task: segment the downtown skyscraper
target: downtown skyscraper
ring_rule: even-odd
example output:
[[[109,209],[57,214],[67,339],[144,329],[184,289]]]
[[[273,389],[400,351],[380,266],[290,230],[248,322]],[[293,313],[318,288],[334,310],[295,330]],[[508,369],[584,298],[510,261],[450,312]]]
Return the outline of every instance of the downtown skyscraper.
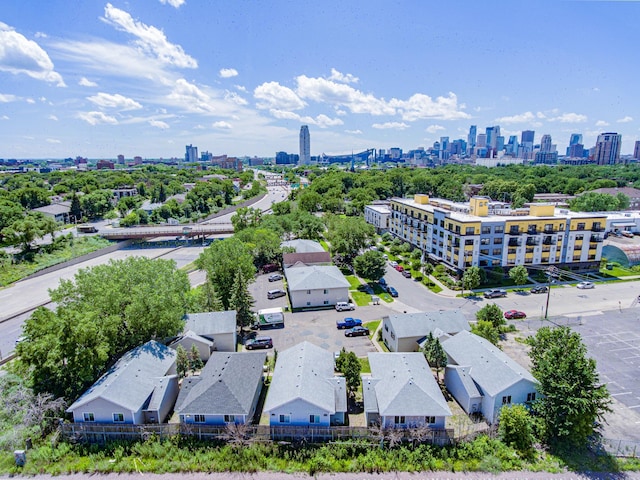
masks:
[[[606,133],[603,133],[598,136],[595,148],[594,160],[597,165],[607,165],[619,163],[620,159],[621,135],[613,132]]]
[[[310,148],[310,137],[309,130],[307,125],[302,125],[300,130],[299,139],[299,165],[307,165],[311,163]]]

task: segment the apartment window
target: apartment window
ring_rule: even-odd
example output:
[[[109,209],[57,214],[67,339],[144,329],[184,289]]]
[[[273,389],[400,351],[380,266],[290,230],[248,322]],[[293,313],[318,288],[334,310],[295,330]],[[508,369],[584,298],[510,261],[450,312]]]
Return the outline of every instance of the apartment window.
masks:
[[[309,423],[312,424],[319,424],[320,422],[320,416],[318,415],[310,415],[309,419]]]
[[[536,393],[534,392],[532,393],[528,393],[527,396],[527,400],[525,401],[530,402],[535,401],[536,397]]]
[[[122,413],[113,413],[113,419],[114,423],[120,423],[124,422],[124,414]]]
[[[290,423],[290,415],[280,415],[279,418],[279,423]]]
[[[93,422],[95,421],[93,413],[83,413],[83,418],[85,422]]]
[[[576,235],[575,240],[578,241],[583,241],[584,235],[580,234],[581,235]]]
[[[502,250],[500,249],[493,249],[492,251],[492,255],[494,256],[498,256],[502,254]]]
[[[224,422],[227,423],[235,423],[235,415],[224,415]]]
[[[473,239],[466,239],[465,241],[465,245],[468,246],[472,246],[474,243]]]
[[[519,232],[519,226],[512,226],[511,225],[509,234],[518,234]]]
[[[475,227],[466,227],[465,234],[466,235],[474,235],[475,233]]]
[[[205,415],[201,414],[195,414],[194,417],[194,423],[205,423]]]
[[[489,226],[483,226],[481,231],[483,235],[484,234],[490,234],[491,232],[491,227]]]
[[[495,245],[499,245],[503,244],[503,238],[494,238],[494,243]]]
[[[309,300],[306,304],[307,306],[311,306],[311,302]]]
[[[575,262],[579,262],[581,257],[580,255],[574,255],[573,257],[573,261]]]
[[[455,228],[455,232],[456,234],[460,234],[461,228],[460,230],[460,226],[456,226]]]
[[[323,303],[325,305],[329,305],[329,300],[324,300]]]
[[[488,256],[489,254],[489,250],[487,249],[481,249],[480,252],[481,256],[482,255]]]
[[[440,220],[439,222],[439,226],[442,228],[444,228],[444,220]]]
[[[328,289],[324,289],[323,292],[325,295],[328,294]]]
[[[406,419],[405,416],[395,416],[394,419],[394,423],[398,425],[402,425],[406,423]]]
[[[516,254],[516,250],[518,249],[514,248],[510,248],[509,247],[508,252],[509,255]]]
[[[311,294],[311,290],[307,290],[307,294]]]
[[[488,238],[482,238],[480,242],[482,246],[483,245],[489,245],[490,241],[490,239]]]
[[[497,234],[501,234],[504,233],[504,227],[502,226],[497,226],[494,228],[494,232]]]
[[[553,230],[553,224],[545,224],[544,227],[544,231],[547,232],[552,232]]]
[[[436,416],[426,416],[425,419],[425,423],[428,424],[434,424],[436,422],[435,417]]]
[[[585,230],[585,223],[578,223],[577,226],[577,230]]]
[[[504,405],[511,404],[511,395],[507,396],[503,396],[502,399],[502,404]]]

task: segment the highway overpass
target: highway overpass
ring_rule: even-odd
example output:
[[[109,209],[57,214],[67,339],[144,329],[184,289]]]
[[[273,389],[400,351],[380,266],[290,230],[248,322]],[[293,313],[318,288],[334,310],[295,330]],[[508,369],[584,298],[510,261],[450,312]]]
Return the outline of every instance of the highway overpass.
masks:
[[[140,239],[159,237],[177,237],[200,238],[205,238],[212,235],[227,234],[233,234],[234,231],[232,223],[215,223],[211,224],[172,225],[152,226],[140,226],[128,228],[115,228],[100,230],[99,235],[106,239],[113,240]]]

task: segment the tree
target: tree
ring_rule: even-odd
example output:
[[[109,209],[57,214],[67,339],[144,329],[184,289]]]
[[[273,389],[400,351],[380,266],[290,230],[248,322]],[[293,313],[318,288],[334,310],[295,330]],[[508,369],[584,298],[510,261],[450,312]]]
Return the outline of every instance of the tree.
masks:
[[[503,313],[499,306],[494,303],[485,306],[476,312],[476,319],[479,321],[486,321],[491,323],[495,329],[499,330],[501,326],[506,324],[506,320],[504,318]]]
[[[610,397],[606,386],[600,383],[595,360],[587,356],[587,351],[579,334],[566,327],[553,328],[544,327],[527,340],[531,348],[529,355],[532,362],[532,373],[539,383],[538,391],[540,395],[533,403],[533,411],[540,420],[542,425],[541,432],[545,441],[553,446],[570,445],[584,445],[589,435],[593,433],[596,420],[602,420],[603,415],[609,411]]]
[[[253,312],[251,311],[254,301],[248,290],[246,281],[243,275],[242,269],[238,268],[234,279],[230,306],[236,310],[236,319],[237,323],[240,327],[240,332],[242,333],[244,327],[250,326],[255,320]]]
[[[178,345],[176,352],[176,367],[177,373],[180,378],[184,378],[187,374],[189,370],[189,355],[185,349],[182,345]]]
[[[431,368],[435,368],[437,377],[439,382],[439,373],[441,369],[447,365],[448,358],[438,338],[435,338],[430,331],[424,346],[422,352]]]
[[[31,251],[33,246],[33,242],[38,238],[43,236],[50,227],[52,219],[49,219],[39,212],[30,212],[23,217],[15,221],[9,226],[2,231],[2,235],[8,239],[21,245],[24,253]]]
[[[465,287],[469,290],[472,290],[480,286],[481,282],[480,268],[476,266],[471,266],[465,270],[462,279],[462,283],[463,291]]]
[[[386,267],[386,261],[384,258],[382,253],[378,251],[368,251],[355,258],[354,263],[354,267],[357,274],[359,276],[366,279],[377,280],[385,275]]]
[[[242,241],[249,249],[253,257],[255,267],[261,267],[266,264],[271,263],[281,263],[282,259],[282,255],[281,240],[277,233],[267,228],[246,228],[235,234],[234,237]]]
[[[204,364],[200,356],[200,353],[196,344],[193,343],[190,350],[189,355],[189,368],[194,372],[203,368]]]
[[[261,210],[249,207],[239,207],[231,218],[235,233],[248,228],[254,228],[260,225],[262,214]]]
[[[533,444],[535,439],[533,433],[533,421],[527,408],[523,405],[506,405],[501,408],[499,416],[498,435],[501,441],[505,444],[517,450],[523,457],[530,457],[533,452]]]
[[[207,279],[218,294],[223,305],[224,310],[230,310],[232,290],[238,269],[242,270],[243,278],[252,281],[256,273],[256,269],[253,262],[253,258],[249,249],[244,243],[236,238],[232,237],[221,241],[213,242],[200,256],[196,261],[197,267],[207,272]]]
[[[528,273],[527,268],[522,265],[517,265],[509,270],[509,277],[513,280],[516,285],[522,285],[528,282]]]
[[[330,221],[330,225],[328,234],[328,238],[331,244],[332,253],[342,256],[347,264],[351,265],[355,256],[371,242],[375,237],[375,228],[369,224],[362,218],[349,218],[333,217]]]
[[[479,320],[476,324],[471,324],[471,332],[487,340],[493,344],[497,346],[499,342],[500,337],[500,333],[494,326],[491,322]]]
[[[348,353],[343,347],[336,362],[336,369],[344,375],[348,394],[352,397],[355,393],[360,385],[361,381],[360,372],[361,374],[361,365],[355,353],[350,351]]]
[[[72,217],[73,221],[77,223],[77,222],[81,221],[82,217],[82,210],[80,201],[75,191],[74,192],[71,200],[70,213],[71,218]]]

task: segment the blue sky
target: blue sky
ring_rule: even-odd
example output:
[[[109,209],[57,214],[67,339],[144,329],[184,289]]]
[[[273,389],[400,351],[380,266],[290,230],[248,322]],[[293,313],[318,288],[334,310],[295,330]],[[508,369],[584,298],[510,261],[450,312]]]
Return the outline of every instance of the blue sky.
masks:
[[[0,5],[0,158],[60,158],[79,155],[91,158],[142,157],[183,157],[186,143],[215,154],[273,156],[278,149],[297,153],[300,124],[309,124],[312,155],[358,151],[368,148],[427,148],[442,136],[465,139],[470,125],[477,124],[479,134],[488,126],[499,125],[505,138],[524,129],[535,129],[537,143],[542,134],[551,134],[562,155],[572,132],[583,133],[585,146],[594,146],[598,132],[613,131],[623,134],[622,153],[632,153],[634,142],[640,138],[639,51],[637,33],[640,2],[513,0],[453,1],[303,0],[296,1],[192,0],[49,0],[45,1],[1,0]]]

